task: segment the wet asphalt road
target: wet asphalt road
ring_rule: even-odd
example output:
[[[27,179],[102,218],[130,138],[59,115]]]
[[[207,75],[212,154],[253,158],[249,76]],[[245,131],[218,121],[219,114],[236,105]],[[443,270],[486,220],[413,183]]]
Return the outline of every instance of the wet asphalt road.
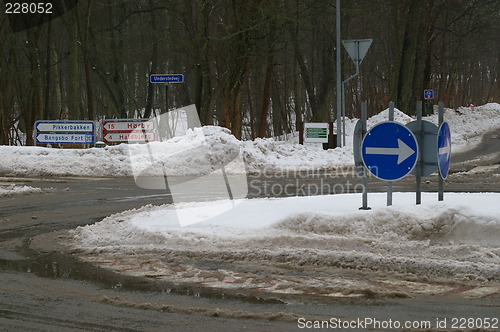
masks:
[[[139,189],[131,178],[98,179],[74,178],[5,178],[0,178],[0,183],[23,184],[46,189],[45,193],[0,198],[0,331],[233,331],[238,330],[261,331],[283,331],[298,330],[297,319],[301,317],[325,320],[335,317],[342,319],[369,317],[397,320],[430,321],[434,329],[437,317],[448,318],[448,324],[453,317],[498,317],[499,303],[493,299],[460,300],[449,298],[394,299],[333,300],[329,301],[287,304],[277,301],[217,294],[190,295],[188,290],[173,290],[162,285],[134,278],[127,278],[75,261],[69,257],[52,252],[33,250],[30,245],[33,240],[45,234],[94,223],[111,214],[146,205],[171,203],[172,199],[165,191]],[[500,172],[500,141],[493,132],[485,134],[481,147],[466,154],[453,156],[452,175],[445,185],[445,189],[451,191],[499,191],[499,176],[490,176]],[[317,188],[326,183],[325,190],[338,189],[348,181],[354,185],[360,181],[355,174],[345,172],[320,174],[297,174],[276,178],[253,175],[249,177],[249,197],[272,196],[272,192],[266,192],[264,187],[271,188],[274,183],[287,184],[291,192],[280,192],[278,196],[296,195],[292,189]],[[186,200],[214,199],[218,194],[212,190],[213,186],[207,179],[185,196]],[[412,191],[415,184],[410,178],[395,182],[394,191]],[[436,177],[432,175],[422,187],[423,191],[435,191],[437,187]],[[383,191],[386,184],[371,178],[370,190]],[[488,173],[480,172],[462,176],[459,172],[468,171],[486,166]],[[182,182],[188,179],[179,177],[171,180]]]

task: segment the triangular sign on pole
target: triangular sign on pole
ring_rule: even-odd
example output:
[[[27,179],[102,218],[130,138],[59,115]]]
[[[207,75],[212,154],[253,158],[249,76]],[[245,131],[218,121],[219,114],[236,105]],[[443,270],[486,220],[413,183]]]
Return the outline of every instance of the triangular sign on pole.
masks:
[[[359,62],[359,64],[361,63],[371,45],[372,41],[372,39],[358,39],[356,40],[343,40],[342,42],[349,55],[354,62]]]

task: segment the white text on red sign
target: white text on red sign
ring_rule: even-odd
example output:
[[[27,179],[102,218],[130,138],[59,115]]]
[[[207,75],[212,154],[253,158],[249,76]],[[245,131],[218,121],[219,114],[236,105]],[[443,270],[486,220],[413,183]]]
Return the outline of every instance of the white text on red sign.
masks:
[[[150,131],[154,130],[155,126],[153,121],[110,121],[108,122],[104,122],[103,127],[104,131],[110,131],[123,132],[136,130],[141,129],[146,131]]]
[[[113,142],[117,143],[118,142],[145,142],[157,140],[154,133],[108,133],[103,136],[104,141],[109,143]]]

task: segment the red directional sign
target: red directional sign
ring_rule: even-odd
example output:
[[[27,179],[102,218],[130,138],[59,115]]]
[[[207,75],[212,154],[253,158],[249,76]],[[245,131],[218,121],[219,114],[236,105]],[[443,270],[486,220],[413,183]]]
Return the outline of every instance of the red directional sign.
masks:
[[[143,143],[156,140],[155,129],[155,122],[151,119],[112,119],[103,121],[103,140],[107,143]]]
[[[138,129],[146,131],[153,131],[155,128],[155,121],[148,119],[117,119],[113,120],[107,120],[103,122],[103,130],[106,132],[130,132]]]
[[[103,140],[107,143],[143,143],[156,140],[156,136],[154,132],[147,132],[143,133],[137,132],[133,132],[129,133],[105,133],[103,136]]]

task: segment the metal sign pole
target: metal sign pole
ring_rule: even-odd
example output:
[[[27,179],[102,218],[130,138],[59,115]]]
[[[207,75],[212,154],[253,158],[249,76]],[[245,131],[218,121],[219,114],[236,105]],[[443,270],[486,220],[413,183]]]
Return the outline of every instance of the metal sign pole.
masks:
[[[421,204],[421,188],[422,166],[422,149],[419,149],[417,159],[415,178],[416,178],[416,203],[417,205]],[[422,146],[422,101],[417,101],[416,116],[417,114],[417,126],[416,135],[418,146]]]
[[[438,201],[443,201],[444,199],[444,181],[439,171],[438,172]],[[439,101],[438,106],[438,126],[440,127],[444,120],[444,103]]]
[[[341,114],[343,127],[342,132],[343,146],[345,146],[346,142],[345,121],[345,113],[346,115],[345,108],[345,84],[358,76],[359,76],[360,72],[359,69],[359,65],[360,61],[355,60],[354,62],[355,64],[356,70],[355,74],[344,80],[341,84],[341,101],[342,99],[341,108]]]
[[[368,210],[372,209],[368,206],[368,189],[367,170],[365,166],[364,165],[360,165],[362,173],[362,186],[363,190],[362,199],[362,206],[359,210]],[[361,117],[361,139],[363,139],[367,132],[367,104],[366,102],[362,102]]]
[[[342,99],[341,101],[342,96],[341,89],[342,89],[341,84],[341,51],[340,47],[341,43],[340,36],[340,0],[336,0],[336,60],[337,92],[337,147],[342,147],[342,141],[341,136],[342,128],[341,130],[342,125],[341,120],[342,116],[341,115],[342,109],[341,111],[342,105],[341,107]]]
[[[389,181],[387,183],[387,206],[392,206],[392,196],[393,190],[392,183],[393,182]],[[394,102],[390,101],[392,102],[389,102],[389,121],[394,121]]]

